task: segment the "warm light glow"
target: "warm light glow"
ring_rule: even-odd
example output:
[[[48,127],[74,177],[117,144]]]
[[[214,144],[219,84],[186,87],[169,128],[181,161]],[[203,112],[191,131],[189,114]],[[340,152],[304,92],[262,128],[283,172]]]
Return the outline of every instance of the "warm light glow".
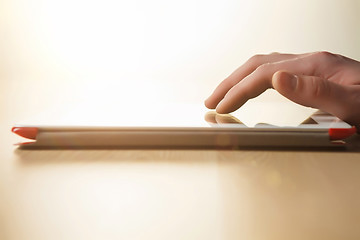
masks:
[[[17,94],[25,99],[29,106],[61,107],[78,102],[89,105],[110,105],[119,109],[142,105],[149,107],[160,102],[189,102],[202,103],[219,82],[251,56],[257,53],[282,52],[302,52],[320,50],[329,50],[360,59],[360,51],[357,44],[360,40],[360,28],[357,26],[359,3],[347,1],[329,3],[324,0],[314,2],[310,0],[289,2],[284,0],[269,1],[265,0],[250,1],[240,0],[186,0],[177,2],[161,0],[114,1],[110,0],[100,1],[68,0],[63,1],[39,0],[30,1],[14,0],[4,2],[0,16],[0,25],[4,31],[1,47],[0,62],[1,66],[0,75],[7,79],[9,90],[0,90],[8,94]],[[22,87],[25,82],[34,83],[31,89]],[[52,93],[43,89],[53,89]]]

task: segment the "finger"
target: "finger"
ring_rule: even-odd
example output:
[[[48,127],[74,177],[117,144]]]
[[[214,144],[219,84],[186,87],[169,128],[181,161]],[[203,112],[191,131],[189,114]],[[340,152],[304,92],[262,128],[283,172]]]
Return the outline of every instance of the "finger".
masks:
[[[360,124],[360,109],[359,111],[360,102],[359,98],[360,94],[360,86],[351,86],[341,85],[316,76],[300,76],[289,73],[289,72],[280,71],[275,73],[272,79],[272,83],[275,89],[281,94],[287,98],[299,104],[310,107],[316,108],[334,115],[345,121],[355,125]]]
[[[223,99],[225,95],[232,87],[254,71],[254,70],[265,63],[272,63],[301,57],[306,56],[313,53],[299,54],[287,54],[274,53],[267,55],[256,55],[250,58],[246,63],[241,66],[236,70],[227,78],[221,82],[211,95],[205,102],[206,107],[213,109],[217,106],[219,102]]]
[[[272,86],[272,82],[271,80],[274,73],[280,70],[285,70],[301,75],[303,74],[308,75],[313,75],[318,66],[318,61],[317,57],[311,57],[314,55],[305,55],[305,56],[277,62],[264,64],[257,68],[257,69],[234,86],[228,91],[222,101],[217,105],[216,110],[219,113],[228,113],[234,111],[243,105],[246,101],[259,95]]]

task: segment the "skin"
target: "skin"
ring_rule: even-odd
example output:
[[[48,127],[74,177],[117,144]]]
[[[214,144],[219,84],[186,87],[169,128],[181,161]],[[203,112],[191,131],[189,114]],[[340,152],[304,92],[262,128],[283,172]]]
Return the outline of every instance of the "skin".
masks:
[[[205,102],[206,107],[210,109],[216,109],[216,112],[223,114],[232,112],[238,109],[248,100],[256,97],[269,88],[273,88],[287,98],[299,104],[306,106],[315,108],[332,114],[360,129],[360,62],[340,55],[327,52],[313,52],[315,53],[295,54],[288,54],[272,53],[268,55],[256,55],[252,57],[235,71],[227,78],[221,82],[212,94]]]

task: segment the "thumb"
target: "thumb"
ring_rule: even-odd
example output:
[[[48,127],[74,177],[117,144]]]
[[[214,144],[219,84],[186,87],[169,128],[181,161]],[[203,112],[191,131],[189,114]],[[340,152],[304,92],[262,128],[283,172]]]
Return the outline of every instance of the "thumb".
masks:
[[[272,78],[272,85],[278,92],[287,98],[299,104],[310,107],[316,108],[334,115],[345,121],[349,113],[347,110],[349,105],[348,103],[347,96],[349,96],[349,88],[346,86],[337,84],[322,78],[314,76],[299,76],[283,71],[277,71]]]

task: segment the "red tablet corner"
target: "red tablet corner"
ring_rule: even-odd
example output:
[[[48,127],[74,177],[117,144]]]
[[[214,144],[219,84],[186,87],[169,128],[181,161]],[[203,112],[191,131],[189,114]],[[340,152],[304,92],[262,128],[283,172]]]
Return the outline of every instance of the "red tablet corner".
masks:
[[[34,127],[13,127],[12,130],[12,132],[22,137],[35,140],[38,132],[38,128]]]
[[[329,130],[329,134],[330,140],[341,140],[351,136],[357,132],[356,128],[354,127],[350,128],[330,128]]]

